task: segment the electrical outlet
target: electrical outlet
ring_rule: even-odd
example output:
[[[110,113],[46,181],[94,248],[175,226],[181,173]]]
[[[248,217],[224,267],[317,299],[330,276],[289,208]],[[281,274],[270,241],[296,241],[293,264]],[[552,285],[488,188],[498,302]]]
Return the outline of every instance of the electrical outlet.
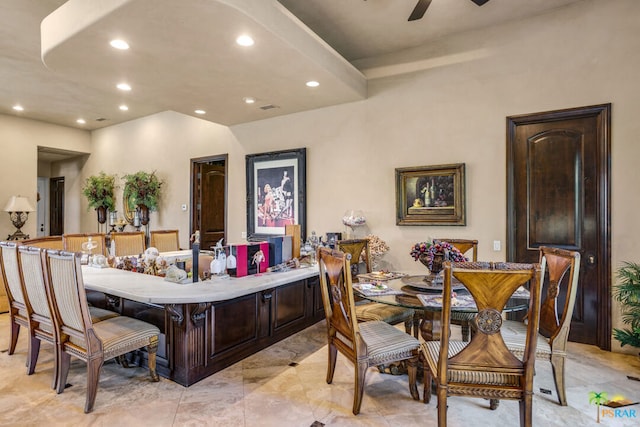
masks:
[[[246,232],[242,231],[244,232],[241,232],[241,237],[242,239],[246,239],[247,235],[246,236]]]
[[[497,240],[494,240],[493,243],[493,250],[496,251],[500,251],[501,249],[501,241]]]

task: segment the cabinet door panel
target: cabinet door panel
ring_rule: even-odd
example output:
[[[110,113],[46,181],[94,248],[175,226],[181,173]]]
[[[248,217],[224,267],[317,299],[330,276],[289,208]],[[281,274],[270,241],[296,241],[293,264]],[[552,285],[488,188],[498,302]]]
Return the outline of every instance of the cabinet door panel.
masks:
[[[298,281],[285,286],[281,286],[275,289],[275,298],[274,305],[275,309],[274,322],[274,329],[277,330],[298,320],[304,320],[305,314],[305,281]]]
[[[226,302],[215,304],[213,309],[214,325],[215,332],[212,352],[214,355],[228,350],[247,342],[257,339],[258,325],[258,321],[257,316],[258,312],[257,293]]]

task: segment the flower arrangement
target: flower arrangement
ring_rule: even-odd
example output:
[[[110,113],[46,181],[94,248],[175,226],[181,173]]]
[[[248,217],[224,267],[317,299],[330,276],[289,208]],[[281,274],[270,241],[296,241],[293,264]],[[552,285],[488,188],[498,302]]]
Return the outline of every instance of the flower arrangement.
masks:
[[[420,242],[415,244],[412,248],[410,253],[414,260],[420,260],[424,263],[421,258],[426,258],[426,265],[429,270],[433,270],[433,262],[436,254],[444,254],[444,260],[456,262],[464,262],[468,260],[459,250],[448,242],[435,240],[435,241]]]
[[[115,185],[115,175],[108,175],[101,171],[98,175],[90,176],[86,178],[82,191],[83,195],[88,199],[88,209],[94,208],[95,209],[103,207],[111,211],[113,211],[115,207],[115,199],[114,195]]]
[[[136,206],[141,205],[146,206],[151,211],[156,211],[158,207],[158,202],[160,195],[162,186],[164,182],[158,178],[154,171],[150,173],[142,171],[126,175],[123,178],[125,182],[125,199],[130,197]]]

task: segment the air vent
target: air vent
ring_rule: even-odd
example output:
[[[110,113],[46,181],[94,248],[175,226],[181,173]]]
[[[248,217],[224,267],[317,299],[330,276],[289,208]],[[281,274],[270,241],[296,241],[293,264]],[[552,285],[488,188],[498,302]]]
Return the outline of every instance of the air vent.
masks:
[[[279,108],[281,107],[272,104],[268,104],[268,105],[261,106],[260,109],[267,111],[265,110],[267,110]]]

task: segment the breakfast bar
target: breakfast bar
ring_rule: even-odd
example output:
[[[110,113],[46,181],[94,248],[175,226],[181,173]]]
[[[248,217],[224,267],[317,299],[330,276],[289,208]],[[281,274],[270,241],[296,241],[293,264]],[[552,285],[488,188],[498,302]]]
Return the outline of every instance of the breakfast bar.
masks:
[[[188,386],[234,363],[315,323],[324,317],[317,267],[299,268],[284,272],[266,273],[239,278],[218,278],[187,284],[172,283],[160,277],[112,268],[97,268],[83,266],[84,287],[90,292],[90,301],[94,304],[156,325],[161,332],[157,364],[158,374],[184,386]],[[144,354],[135,356],[144,362]]]

